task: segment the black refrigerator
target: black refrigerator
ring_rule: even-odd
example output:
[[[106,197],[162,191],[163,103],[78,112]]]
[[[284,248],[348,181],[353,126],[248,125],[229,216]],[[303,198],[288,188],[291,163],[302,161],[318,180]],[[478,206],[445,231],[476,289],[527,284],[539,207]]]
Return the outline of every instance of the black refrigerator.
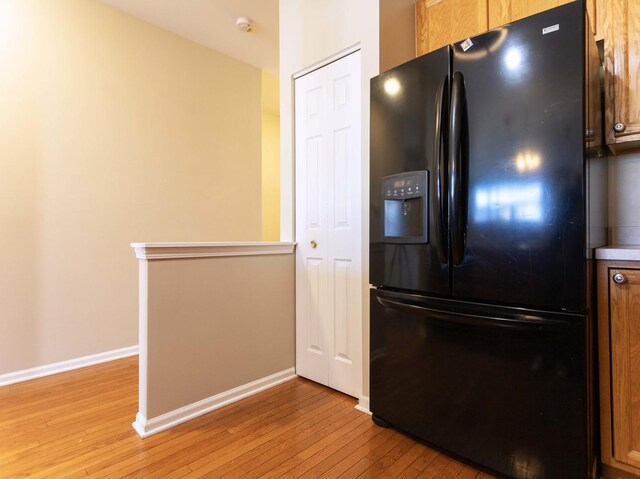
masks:
[[[576,1],[436,50],[371,79],[370,190],[370,408],[375,421],[417,437],[441,449],[506,476],[525,479],[590,477],[595,463],[594,426],[594,365],[593,248],[606,243],[606,168],[602,168],[600,61],[582,1]]]

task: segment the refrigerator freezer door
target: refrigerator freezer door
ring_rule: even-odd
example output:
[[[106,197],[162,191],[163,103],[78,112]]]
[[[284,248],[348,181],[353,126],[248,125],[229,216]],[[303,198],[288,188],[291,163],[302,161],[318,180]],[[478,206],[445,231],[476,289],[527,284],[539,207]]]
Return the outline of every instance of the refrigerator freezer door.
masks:
[[[462,88],[454,90],[465,96],[466,108],[460,115],[459,131],[449,132],[452,137],[459,135],[462,141],[450,155],[460,152],[461,164],[455,180],[460,197],[452,200],[451,219],[456,221],[457,237],[452,239],[454,253],[453,294],[458,299],[519,305],[558,311],[585,312],[585,276],[584,107],[583,14],[581,1],[568,4],[473,38],[468,44],[454,44],[452,74],[462,79]]]
[[[450,272],[448,264],[446,138],[450,49],[445,47],[386,72],[371,80],[371,105],[370,236],[370,280],[372,284],[445,295],[450,293]],[[428,221],[427,225],[411,225],[410,234],[403,235],[403,228],[398,228],[398,235],[391,235],[395,230],[389,228],[390,213],[406,216],[407,220],[420,217]],[[423,174],[428,181],[426,191],[420,192],[420,199],[400,195],[408,193],[408,188],[401,182],[418,174]],[[389,181],[398,178],[396,187]],[[417,207],[426,207],[426,212]]]
[[[371,343],[370,409],[375,416],[430,443],[514,478],[538,479],[545,478],[587,478],[586,384],[585,369],[585,317],[567,314],[565,318],[542,316],[506,308],[484,311],[473,305],[443,300],[429,300],[419,296],[371,290]]]

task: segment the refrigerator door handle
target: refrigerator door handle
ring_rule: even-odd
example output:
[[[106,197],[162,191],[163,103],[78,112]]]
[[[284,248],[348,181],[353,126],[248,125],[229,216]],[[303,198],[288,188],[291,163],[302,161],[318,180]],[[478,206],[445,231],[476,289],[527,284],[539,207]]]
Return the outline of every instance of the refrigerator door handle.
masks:
[[[399,300],[394,300],[377,296],[378,302],[385,307],[397,310],[406,313],[428,317],[428,319],[451,323],[496,328],[505,328],[540,332],[557,331],[566,330],[569,326],[569,322],[562,320],[553,320],[533,315],[520,315],[507,317],[489,316],[480,315],[457,312],[450,312],[409,303]]]
[[[442,123],[447,117],[447,103],[445,100],[445,96],[448,84],[448,76],[444,76],[436,94],[435,138],[434,139],[434,156],[436,171],[435,179],[436,187],[432,189],[432,207],[437,217],[434,222],[437,241],[437,252],[440,263],[443,269],[446,269],[448,265],[448,234],[447,230],[448,216],[447,181],[447,176],[445,142],[444,134],[446,130],[442,128]]]
[[[462,169],[463,157],[463,126],[466,101],[464,86],[464,78],[461,72],[457,71],[453,76],[451,91],[451,110],[449,128],[449,181],[451,229],[452,253],[452,261],[455,266],[462,264],[464,257],[466,226],[465,187],[466,180]]]

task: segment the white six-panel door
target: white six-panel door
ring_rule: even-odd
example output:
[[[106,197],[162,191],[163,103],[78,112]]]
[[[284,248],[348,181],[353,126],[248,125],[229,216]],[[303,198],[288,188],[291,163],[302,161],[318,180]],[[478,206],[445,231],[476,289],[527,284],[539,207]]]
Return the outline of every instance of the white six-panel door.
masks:
[[[356,397],[361,394],[362,359],[361,335],[362,329],[361,204],[361,113],[360,52],[357,51],[295,80],[296,222],[296,371],[302,376]]]

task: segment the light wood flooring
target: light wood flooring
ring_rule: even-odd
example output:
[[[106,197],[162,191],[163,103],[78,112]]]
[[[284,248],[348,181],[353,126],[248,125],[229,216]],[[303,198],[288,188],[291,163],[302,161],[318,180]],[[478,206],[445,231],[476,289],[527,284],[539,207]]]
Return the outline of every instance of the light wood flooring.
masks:
[[[129,358],[0,388],[0,477],[64,478],[194,478],[198,477],[229,478],[277,477],[292,478],[435,478],[484,479],[493,477],[447,457],[393,430],[375,426],[368,415],[356,411],[354,399],[304,379],[293,380],[143,440],[136,435],[131,425],[137,410],[137,358]]]

